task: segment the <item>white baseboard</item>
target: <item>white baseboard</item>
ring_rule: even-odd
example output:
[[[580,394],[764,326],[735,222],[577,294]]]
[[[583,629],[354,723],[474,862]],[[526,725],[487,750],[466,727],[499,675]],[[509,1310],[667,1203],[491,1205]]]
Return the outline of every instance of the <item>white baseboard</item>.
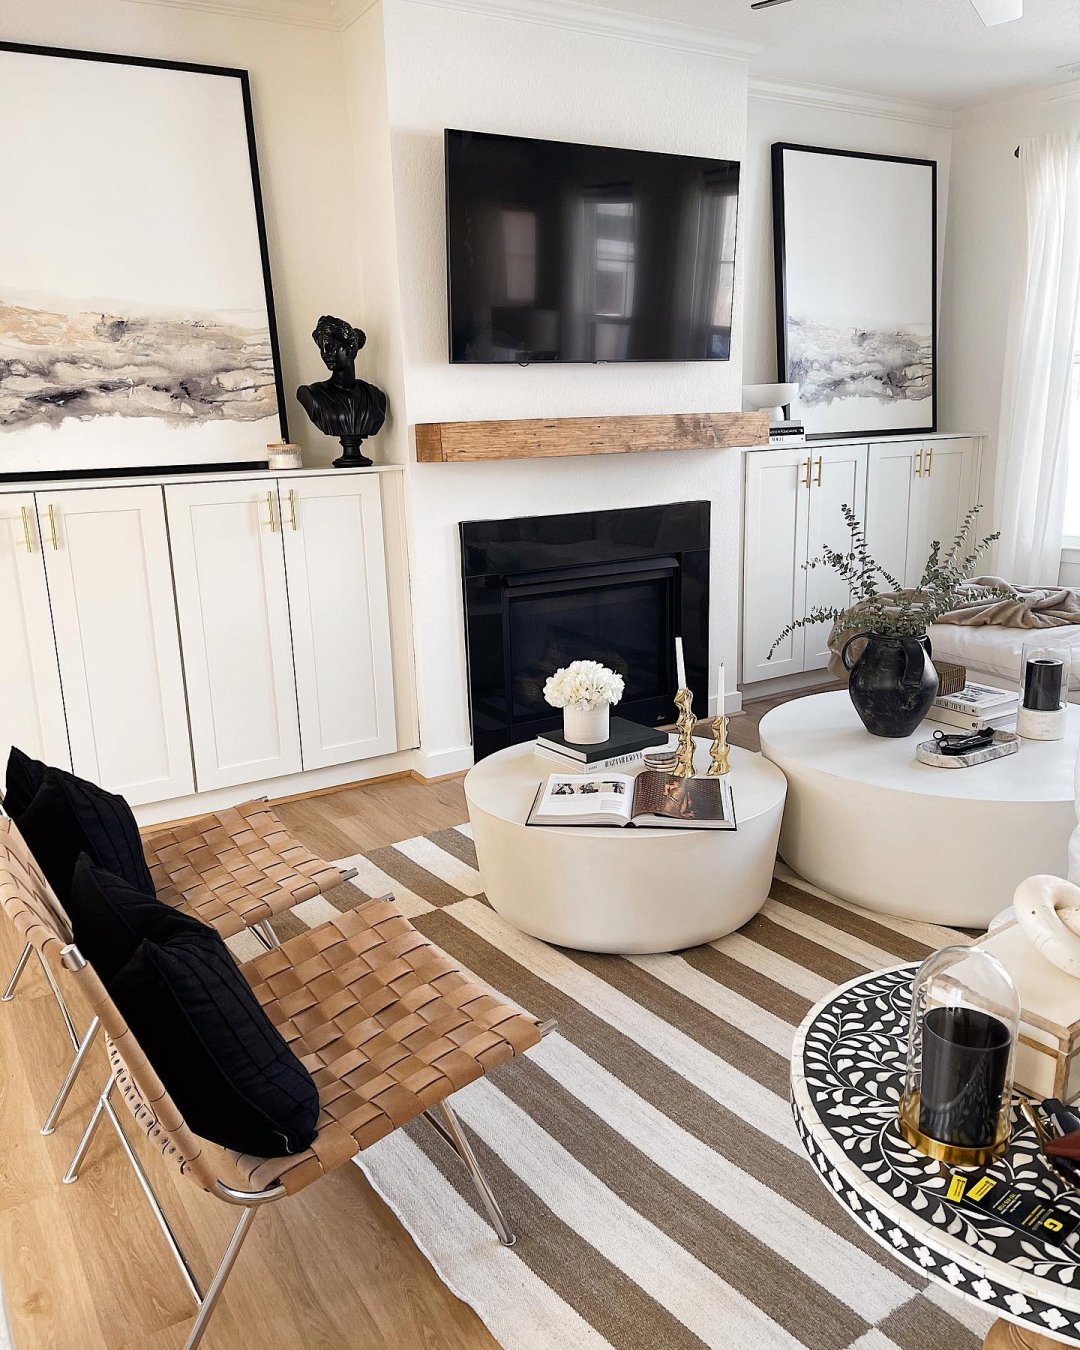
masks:
[[[414,766],[415,750],[407,750],[367,760],[263,780],[133,807],[138,824],[143,827],[219,810],[261,797],[280,799],[370,780],[407,774]]]
[[[420,748],[413,752],[412,770],[421,778],[431,780],[466,771],[473,766],[475,759],[472,745],[467,745],[449,750],[429,753]]]
[[[752,701],[785,693],[827,686],[833,686],[835,682],[827,669],[823,669],[778,677],[773,679],[756,681],[742,685],[741,697],[745,701]]]

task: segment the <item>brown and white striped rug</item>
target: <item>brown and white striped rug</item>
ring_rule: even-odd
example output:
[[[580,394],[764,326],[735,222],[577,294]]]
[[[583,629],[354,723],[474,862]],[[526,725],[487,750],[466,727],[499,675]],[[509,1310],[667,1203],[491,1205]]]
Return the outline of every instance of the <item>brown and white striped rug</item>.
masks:
[[[843,980],[968,938],[951,930],[866,914],[822,895],[781,869],[765,910],[738,933],[677,955],[613,958],[555,948],[523,935],[500,918],[484,901],[468,825],[340,861],[359,870],[354,884],[369,897],[392,892],[418,927],[472,973],[541,1018],[556,1017],[560,1028],[535,1049],[454,1098],[484,1168],[519,1235],[516,1248],[502,1249],[481,1214],[467,1174],[432,1129],[420,1121],[365,1152],[358,1161],[450,1288],[473,1307],[508,1350],[678,1350],[705,1345],[734,1350],[977,1350],[992,1318],[902,1267],[849,1222],[802,1155],[788,1104],[789,1054],[795,1028],[814,1002]],[[296,907],[297,921],[313,925],[356,899],[346,888]]]

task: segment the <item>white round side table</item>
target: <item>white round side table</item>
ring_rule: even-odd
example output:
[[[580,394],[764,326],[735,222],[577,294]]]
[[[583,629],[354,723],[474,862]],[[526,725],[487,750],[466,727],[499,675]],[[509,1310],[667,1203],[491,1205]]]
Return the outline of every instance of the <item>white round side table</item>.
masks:
[[[531,743],[502,750],[478,763],[465,778],[465,791],[484,891],[493,908],[517,928],[543,940],[581,950],[628,954],[672,951],[711,941],[741,926],[763,906],[770,889],[786,789],[783,773],[758,755],[732,748],[730,777],[738,829],[720,830],[525,826],[538,787],[554,766],[534,754]],[[703,773],[708,764],[708,741],[697,740],[696,768]]]
[[[964,769],[941,769],[916,761],[915,744],[930,739],[941,724],[926,721],[911,737],[894,739],[871,736],[861,724],[845,689],[793,700],[768,712],[759,725],[763,753],[784,771],[790,787],[779,851],[787,864],[807,881],[867,909],[945,925],[983,927],[1011,902],[1015,887],[1028,876],[1044,873],[1066,876],[1068,839],[1075,823],[1073,774],[1080,742],[1080,707],[1069,705],[1066,739],[1054,742],[1023,741],[1017,754]]]

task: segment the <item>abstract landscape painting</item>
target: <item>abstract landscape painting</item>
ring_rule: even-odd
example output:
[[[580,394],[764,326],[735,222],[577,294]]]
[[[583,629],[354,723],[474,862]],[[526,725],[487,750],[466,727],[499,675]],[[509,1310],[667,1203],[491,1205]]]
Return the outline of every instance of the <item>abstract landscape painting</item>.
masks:
[[[0,119],[9,145],[34,148],[5,158],[4,208],[0,213],[0,476],[95,472],[152,467],[195,468],[266,461],[266,443],[285,436],[272,309],[243,73],[74,55],[0,45]],[[75,125],[92,154],[71,154],[71,127]]]
[[[812,435],[874,434],[884,431],[933,431],[936,425],[934,324],[936,248],[935,163],[779,144],[773,146],[773,171],[779,377],[799,384],[799,396],[792,409]]]

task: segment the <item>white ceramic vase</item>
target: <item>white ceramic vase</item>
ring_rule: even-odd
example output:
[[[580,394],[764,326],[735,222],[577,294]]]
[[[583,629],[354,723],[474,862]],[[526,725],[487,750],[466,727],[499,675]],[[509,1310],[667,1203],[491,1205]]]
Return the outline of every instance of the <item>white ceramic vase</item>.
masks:
[[[564,721],[564,734],[568,742],[578,745],[590,745],[602,743],[609,738],[609,705],[605,703],[591,708],[583,708],[567,704],[563,711]]]

